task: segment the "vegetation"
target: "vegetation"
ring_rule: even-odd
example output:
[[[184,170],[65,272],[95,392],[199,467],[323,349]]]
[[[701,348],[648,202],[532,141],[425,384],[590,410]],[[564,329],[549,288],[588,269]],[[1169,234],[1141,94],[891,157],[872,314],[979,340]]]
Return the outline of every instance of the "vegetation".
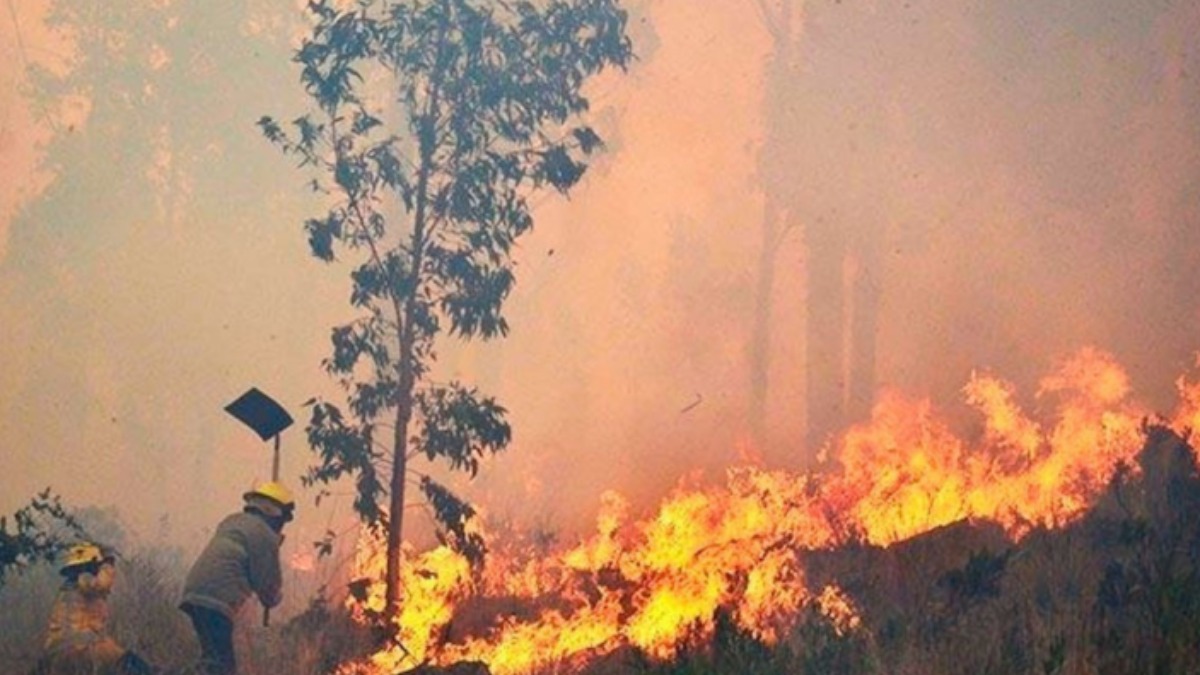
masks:
[[[527,197],[546,187],[565,193],[580,180],[602,139],[580,120],[590,104],[581,89],[590,78],[610,66],[623,67],[631,57],[625,14],[616,0],[491,1],[471,0],[378,0],[350,5],[317,0],[309,3],[314,27],[296,53],[303,85],[318,110],[294,120],[290,134],[268,116],[259,121],[267,138],[320,174],[312,189],[329,196],[331,209],[304,224],[313,255],[327,262],[343,255],[355,258],[350,301],[360,316],[332,331],[333,353],[324,366],[348,391],[348,411],[328,401],[312,401],[307,438],[320,457],[307,480],[321,484],[352,476],[357,488],[355,507],[366,523],[387,529],[387,613],[395,614],[399,598],[402,530],[410,460],[420,455],[474,475],[484,454],[502,451],[511,437],[504,410],[495,400],[460,382],[436,383],[429,377],[438,335],[490,339],[508,333],[502,306],[514,283],[512,247],[534,225]],[[482,540],[466,528],[473,509],[428,475],[414,473],[448,540],[475,559],[482,554]]]
[[[1200,482],[1193,449],[1179,436],[1152,426],[1138,464],[1119,473],[1095,507],[1080,521],[1065,529],[1036,531],[1014,545],[993,525],[960,523],[884,549],[859,544],[822,552],[797,552],[811,586],[836,581],[854,601],[863,622],[857,629],[840,630],[817,611],[807,610],[777,644],[764,644],[718,613],[716,634],[710,641],[686,637],[676,659],[659,663],[628,647],[588,663],[564,663],[540,673],[692,675],[723,673],[994,673],[1200,673],[1200,556],[1200,522],[1193,517],[1200,505]],[[177,552],[161,547],[137,548],[118,560],[118,580],[112,604],[116,637],[161,665],[186,673],[197,649],[184,616],[175,609],[185,564]],[[271,629],[241,624],[237,638],[245,673],[318,674],[371,648],[371,635],[351,622],[342,606],[318,592],[305,611]],[[42,561],[0,589],[0,663],[20,673],[36,656],[58,579],[51,566]],[[458,669],[427,669],[421,672],[487,672],[466,663]]]
[[[7,577],[39,561],[53,560],[65,547],[84,536],[83,530],[77,521],[63,506],[59,497],[48,488],[31,499],[29,504],[16,511],[12,516],[12,530],[7,516],[0,516],[0,589],[4,586]]]

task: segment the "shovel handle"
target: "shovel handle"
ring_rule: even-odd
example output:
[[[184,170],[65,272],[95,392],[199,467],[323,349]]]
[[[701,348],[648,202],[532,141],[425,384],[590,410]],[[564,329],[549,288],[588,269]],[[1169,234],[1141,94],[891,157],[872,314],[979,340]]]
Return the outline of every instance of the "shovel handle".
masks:
[[[272,467],[272,480],[277,482],[279,480],[280,466],[280,436],[278,432],[274,437],[274,447]],[[270,607],[264,606],[262,624],[263,627],[269,627],[270,621]]]

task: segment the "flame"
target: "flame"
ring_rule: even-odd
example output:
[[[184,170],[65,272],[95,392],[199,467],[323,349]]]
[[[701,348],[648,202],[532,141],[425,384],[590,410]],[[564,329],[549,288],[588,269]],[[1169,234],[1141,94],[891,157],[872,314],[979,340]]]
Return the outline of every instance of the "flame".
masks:
[[[404,548],[404,600],[395,635],[400,643],[340,670],[343,674],[397,672],[426,663],[485,662],[496,675],[554,667],[568,673],[620,647],[634,647],[653,658],[669,659],[690,642],[712,637],[718,610],[725,610],[737,626],[770,645],[784,638],[803,608],[812,607],[842,635],[860,629],[861,619],[851,599],[837,586],[809,589],[798,552],[832,548],[856,539],[883,547],[960,520],[988,520],[1000,524],[1015,541],[1038,527],[1056,528],[1080,518],[1122,464],[1131,464],[1144,439],[1141,425],[1150,414],[1131,400],[1127,374],[1110,354],[1087,347],[1064,360],[1040,383],[1035,400],[1049,412],[1036,421],[1022,409],[1016,388],[992,375],[974,373],[963,389],[964,401],[983,418],[979,440],[957,438],[928,400],[914,400],[892,391],[882,394],[870,420],[845,432],[817,473],[793,473],[762,468],[758,463],[727,469],[723,485],[698,486],[690,482],[671,491],[651,517],[633,519],[628,501],[616,491],[603,494],[594,534],[561,551],[516,534],[485,534],[491,552],[482,569],[473,570],[463,557],[444,547],[422,552]],[[1200,380],[1179,379],[1180,406],[1169,421],[1178,431],[1200,426]],[[379,539],[366,537],[355,562],[360,576],[382,580],[385,557]],[[376,581],[363,599],[348,601],[358,616],[382,610],[383,586]]]

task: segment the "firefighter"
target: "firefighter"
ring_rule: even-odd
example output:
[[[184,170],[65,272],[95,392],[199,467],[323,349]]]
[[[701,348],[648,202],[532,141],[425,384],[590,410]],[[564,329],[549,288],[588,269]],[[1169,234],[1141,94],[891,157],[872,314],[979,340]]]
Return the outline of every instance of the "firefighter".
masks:
[[[230,675],[237,671],[232,639],[233,622],[245,602],[253,592],[267,609],[276,605],[281,601],[281,578],[279,552],[283,540],[282,529],[292,519],[295,504],[290,491],[279,482],[264,482],[243,495],[244,511],[227,516],[218,526],[215,533],[193,565],[186,579],[180,608],[190,617],[201,647],[204,672],[217,675]]]
[[[122,646],[107,633],[107,622],[109,614],[108,600],[115,577],[114,556],[93,543],[80,543],[68,549],[60,574],[64,579],[52,609],[44,645],[45,653],[34,672],[40,675],[149,675],[157,671],[138,655]]]

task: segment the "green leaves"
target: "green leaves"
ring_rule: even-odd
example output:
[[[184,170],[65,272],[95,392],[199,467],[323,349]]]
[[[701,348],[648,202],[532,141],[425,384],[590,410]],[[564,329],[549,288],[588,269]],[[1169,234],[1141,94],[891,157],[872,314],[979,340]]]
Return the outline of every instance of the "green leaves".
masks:
[[[432,507],[435,518],[444,528],[439,534],[444,543],[465,556],[472,565],[478,565],[482,563],[486,550],[486,543],[478,532],[467,531],[469,521],[476,516],[475,510],[466,502],[462,500],[445,487],[425,475],[420,482],[421,490]]]
[[[317,110],[294,120],[286,131],[269,116],[258,121],[265,138],[322,175],[313,187],[331,200],[327,214],[303,224],[312,254],[322,261],[347,260],[351,282],[350,303],[362,315],[331,331],[332,354],[323,365],[346,388],[347,411],[328,403],[314,403],[307,435],[320,460],[306,480],[325,483],[352,476],[356,483],[356,510],[374,525],[385,519],[379,503],[387,492],[391,517],[402,520],[404,480],[409,459],[423,457],[475,476],[483,458],[504,448],[512,437],[503,406],[463,385],[425,386],[439,335],[488,339],[506,335],[509,327],[502,310],[515,282],[511,253],[519,237],[532,228],[529,197],[547,187],[565,194],[583,178],[593,153],[604,146],[598,133],[579,119],[590,107],[583,90],[586,80],[609,67],[624,68],[633,54],[624,31],[626,15],[616,0],[508,0],[361,0],[353,4],[310,0],[312,29],[295,54],[302,84]],[[420,486],[453,545],[482,554],[482,541],[467,531],[470,507],[426,476]],[[379,444],[374,431],[390,415],[389,444]],[[389,530],[389,549],[395,546],[398,527]],[[391,469],[386,488],[377,471]]]
[[[397,251],[388,251],[381,260],[372,259],[362,264],[351,273],[353,284],[351,299],[352,304],[359,307],[370,307],[377,301],[392,298],[403,300],[411,296],[414,290],[412,277],[408,270],[409,259]]]
[[[467,247],[454,251],[448,251],[435,246],[430,249],[430,258],[442,280],[443,293],[438,306],[450,320],[450,333],[466,338],[477,337],[488,339],[508,334],[508,325],[500,310],[515,281],[510,267],[479,260],[477,251],[497,244],[487,238],[496,234],[481,230],[467,240],[477,242],[474,248]]]
[[[373,426],[368,424],[358,424],[348,421],[338,407],[329,403],[315,400],[310,404],[311,414],[306,430],[309,445],[318,453],[321,463],[310,468],[302,480],[305,485],[328,484],[347,476],[354,476],[356,491],[354,508],[364,521],[375,524],[383,520],[383,512],[379,506],[379,500],[386,493],[376,471],[375,461],[378,457],[373,447]]]
[[[306,38],[296,53],[294,60],[302,65],[301,81],[305,89],[321,108],[332,116],[342,105],[357,102],[356,88],[366,81],[355,66],[358,61],[372,55],[374,23],[363,11],[340,12],[323,2],[309,4],[309,9],[317,20],[311,38]]]
[[[63,506],[59,497],[47,488],[35,496],[28,504],[15,512],[12,517],[14,527],[10,530],[8,517],[0,515],[0,588],[4,583],[6,574],[21,570],[28,565],[40,560],[51,561],[74,540],[80,540],[88,538],[83,528]]]
[[[542,161],[534,177],[548,183],[561,192],[567,192],[582,176],[586,168],[584,164],[574,161],[563,146],[556,146],[542,154]]]
[[[267,139],[274,144],[283,145],[286,141],[286,137],[277,122],[269,116],[261,116],[257,123]]]
[[[342,220],[339,214],[329,213],[325,219],[310,219],[305,222],[305,229],[308,234],[308,239],[311,251],[314,256],[326,262],[330,262],[334,260],[333,242],[342,238]]]
[[[411,211],[413,207],[413,187],[404,169],[400,158],[393,147],[391,141],[375,146],[365,153],[366,158],[374,165],[374,175],[385,185],[391,188],[402,200],[407,210]]]
[[[457,383],[452,383],[446,387],[437,387],[417,393],[415,397],[416,408],[421,412],[421,423],[415,441],[430,460],[445,459],[453,469],[467,472],[474,476],[478,471],[480,460],[488,453],[496,453],[503,449],[511,439],[511,430],[505,419],[506,410],[489,397],[481,397],[476,389],[468,389]]]

